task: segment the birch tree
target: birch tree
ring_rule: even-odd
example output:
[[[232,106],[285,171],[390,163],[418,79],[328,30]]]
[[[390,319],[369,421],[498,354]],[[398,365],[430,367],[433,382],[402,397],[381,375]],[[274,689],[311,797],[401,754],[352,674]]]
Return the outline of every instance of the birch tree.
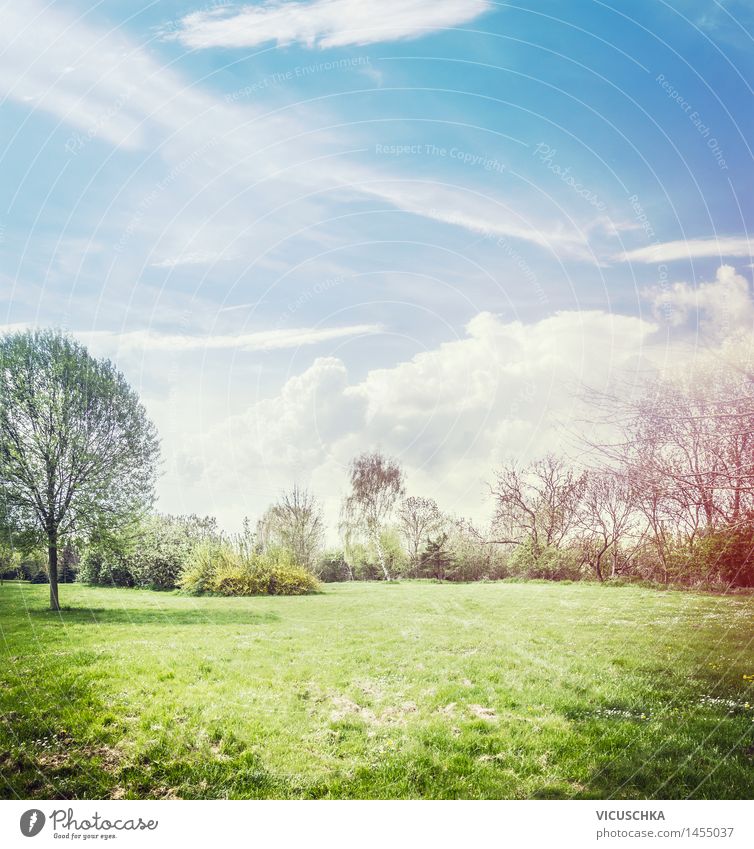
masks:
[[[362,531],[374,548],[385,580],[392,580],[381,541],[381,533],[397,502],[404,492],[403,473],[398,462],[376,451],[361,454],[352,461],[349,472],[351,492],[346,498],[343,505],[343,524],[347,536],[356,531]]]

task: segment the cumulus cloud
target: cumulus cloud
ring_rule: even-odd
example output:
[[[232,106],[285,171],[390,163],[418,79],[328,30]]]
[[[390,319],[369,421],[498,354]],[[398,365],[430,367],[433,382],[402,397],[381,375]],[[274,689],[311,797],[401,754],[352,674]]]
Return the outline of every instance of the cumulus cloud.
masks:
[[[270,42],[286,45],[296,42],[326,48],[365,44],[415,38],[439,29],[454,27],[472,20],[492,7],[492,3],[484,0],[383,0],[379,4],[369,0],[313,0],[309,2],[284,2],[271,0],[260,4],[228,9],[214,9],[192,13],[183,17],[177,31],[168,33],[166,37],[179,39],[185,46],[194,49],[217,47],[234,48],[254,46]]]
[[[329,527],[335,529],[349,460],[360,451],[376,447],[398,458],[406,470],[409,492],[435,496],[444,509],[482,521],[489,515],[486,485],[498,464],[513,457],[525,461],[549,451],[571,453],[578,447],[573,435],[589,426],[591,411],[583,401],[583,388],[607,390],[636,388],[650,373],[690,366],[694,357],[725,353],[726,340],[737,338],[735,328],[752,328],[754,305],[747,281],[730,266],[721,266],[714,280],[696,287],[677,282],[669,293],[677,316],[687,318],[692,314],[723,330],[707,348],[685,331],[668,337],[659,322],[597,310],[563,311],[534,322],[511,321],[486,311],[473,316],[459,336],[389,367],[373,368],[361,377],[350,374],[344,362],[336,357],[318,358],[309,368],[287,379],[277,393],[252,403],[243,413],[230,417],[184,445],[184,458],[176,466],[186,470],[182,486],[183,508],[197,509],[209,490],[213,493],[213,507],[228,523],[238,522],[244,514],[257,515],[279,491],[295,482],[311,486],[324,501]],[[645,293],[660,315],[667,293],[654,291]],[[191,502],[193,490],[202,496]]]
[[[256,515],[284,487],[295,481],[314,487],[325,502],[329,525],[336,526],[347,463],[356,453],[376,446],[399,458],[407,471],[410,491],[419,492],[425,487],[448,509],[463,514],[484,515],[485,484],[499,461],[509,456],[528,457],[556,448],[563,440],[563,430],[582,410],[574,398],[583,384],[605,388],[617,373],[635,367],[655,326],[638,318],[593,312],[563,312],[531,324],[507,321],[490,313],[480,313],[469,322],[461,336],[389,368],[373,369],[355,381],[338,358],[319,359],[301,374],[289,378],[277,395],[254,402],[244,413],[230,418],[184,447],[195,485],[205,494],[210,487],[219,513],[237,520],[245,513]]]
[[[680,327],[692,320],[695,326],[700,323],[705,330],[716,336],[724,336],[738,329],[751,329],[754,322],[754,304],[752,300],[749,282],[729,265],[722,265],[718,269],[714,280],[694,286],[686,282],[677,282],[665,289],[657,287],[646,292],[656,317],[670,322],[673,326]]]
[[[204,491],[208,485],[217,495],[219,510],[229,509],[236,519],[245,512],[256,514],[265,507],[265,498],[274,497],[279,489],[295,481],[308,480],[314,471],[331,460],[333,450],[343,438],[362,429],[365,421],[366,400],[349,386],[345,365],[336,357],[317,358],[304,372],[288,379],[277,395],[254,402],[243,414],[231,416],[208,432],[189,439],[176,456],[179,468],[188,470],[188,478],[196,478]]]

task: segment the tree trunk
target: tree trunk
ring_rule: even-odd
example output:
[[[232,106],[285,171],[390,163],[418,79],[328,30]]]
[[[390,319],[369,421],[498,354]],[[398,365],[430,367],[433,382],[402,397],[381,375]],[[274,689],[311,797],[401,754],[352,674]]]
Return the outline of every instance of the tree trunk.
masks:
[[[595,572],[597,577],[600,582],[604,582],[604,577],[602,573],[601,566],[601,556],[597,556],[595,560]]]
[[[385,581],[390,582],[391,577],[386,565],[384,553],[379,537],[379,534],[375,534],[374,537],[375,546],[379,562],[382,569]]]
[[[50,595],[50,609],[54,611],[60,611],[58,592],[58,571],[57,567],[58,555],[58,549],[57,530],[49,532],[48,538],[48,564]]]

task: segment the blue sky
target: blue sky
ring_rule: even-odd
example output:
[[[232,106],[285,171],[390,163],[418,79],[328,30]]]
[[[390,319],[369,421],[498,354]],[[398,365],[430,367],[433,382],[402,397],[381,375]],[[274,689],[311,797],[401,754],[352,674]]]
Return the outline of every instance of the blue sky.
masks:
[[[0,273],[6,327],[56,324],[83,338],[96,353],[112,357],[141,392],[163,435],[165,470],[160,489],[162,510],[217,513],[228,526],[260,512],[282,487],[296,481],[315,488],[335,516],[346,462],[355,451],[378,446],[403,460],[413,492],[431,495],[459,515],[484,515],[484,483],[499,460],[559,448],[575,415],[574,386],[599,385],[751,330],[752,102],[754,13],[748,3],[693,0],[509,4],[472,0],[313,0],[243,3],[29,1],[3,4],[0,55],[1,104]]]

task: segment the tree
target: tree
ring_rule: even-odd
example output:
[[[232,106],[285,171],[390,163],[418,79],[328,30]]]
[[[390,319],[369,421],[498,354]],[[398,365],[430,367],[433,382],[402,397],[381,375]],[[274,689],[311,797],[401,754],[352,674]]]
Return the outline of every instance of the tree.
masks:
[[[611,396],[594,393],[589,397],[596,412],[613,428],[613,440],[594,445],[631,483],[637,508],[641,511],[648,527],[648,541],[663,580],[695,578],[704,553],[720,548],[709,541],[730,534],[732,540],[747,539],[754,514],[754,389],[750,375],[733,360],[702,358],[694,367],[644,381],[638,392]],[[740,552],[738,544],[720,550]]]
[[[500,471],[492,491],[496,503],[493,527],[496,537],[491,542],[516,546],[529,541],[534,559],[549,548],[559,549],[575,528],[586,483],[586,473],[576,473],[561,459],[552,454],[522,470],[513,462]]]
[[[416,565],[419,561],[422,548],[428,541],[431,535],[440,533],[444,519],[434,499],[410,496],[402,501],[398,510],[398,520],[401,533],[405,541],[407,550],[412,564]]]
[[[349,473],[351,488],[351,494],[345,499],[343,507],[343,524],[347,539],[356,529],[364,532],[375,550],[385,580],[390,581],[391,577],[381,539],[382,526],[389,518],[396,502],[403,494],[403,473],[398,462],[376,451],[361,454],[352,461]]]
[[[446,545],[448,541],[448,534],[443,532],[434,539],[428,537],[425,549],[421,552],[419,564],[422,574],[428,574],[438,580],[445,580],[449,569],[453,562],[453,558],[451,554],[447,549]]]
[[[306,490],[294,485],[292,491],[283,493],[279,501],[268,509],[258,524],[257,538],[263,550],[271,546],[280,546],[289,550],[298,565],[313,571],[315,567],[317,556],[322,549],[324,538],[324,529],[321,509],[315,497]]]
[[[634,550],[640,545],[644,535],[641,523],[637,523],[638,506],[636,493],[628,478],[623,474],[609,470],[600,470],[589,473],[579,512],[578,522],[581,546],[584,557],[592,567],[599,581],[604,581],[604,562],[606,557],[610,557],[610,574],[612,578],[618,574],[621,543],[625,543],[632,529],[639,524],[639,532],[633,536],[638,541],[633,545]]]
[[[110,361],[93,359],[81,344],[57,331],[47,330],[11,334],[0,337],[0,484],[17,528],[35,531],[47,544],[51,610],[58,610],[58,549],[71,533],[105,533],[126,523],[152,504],[159,449],[157,434],[137,396]]]

